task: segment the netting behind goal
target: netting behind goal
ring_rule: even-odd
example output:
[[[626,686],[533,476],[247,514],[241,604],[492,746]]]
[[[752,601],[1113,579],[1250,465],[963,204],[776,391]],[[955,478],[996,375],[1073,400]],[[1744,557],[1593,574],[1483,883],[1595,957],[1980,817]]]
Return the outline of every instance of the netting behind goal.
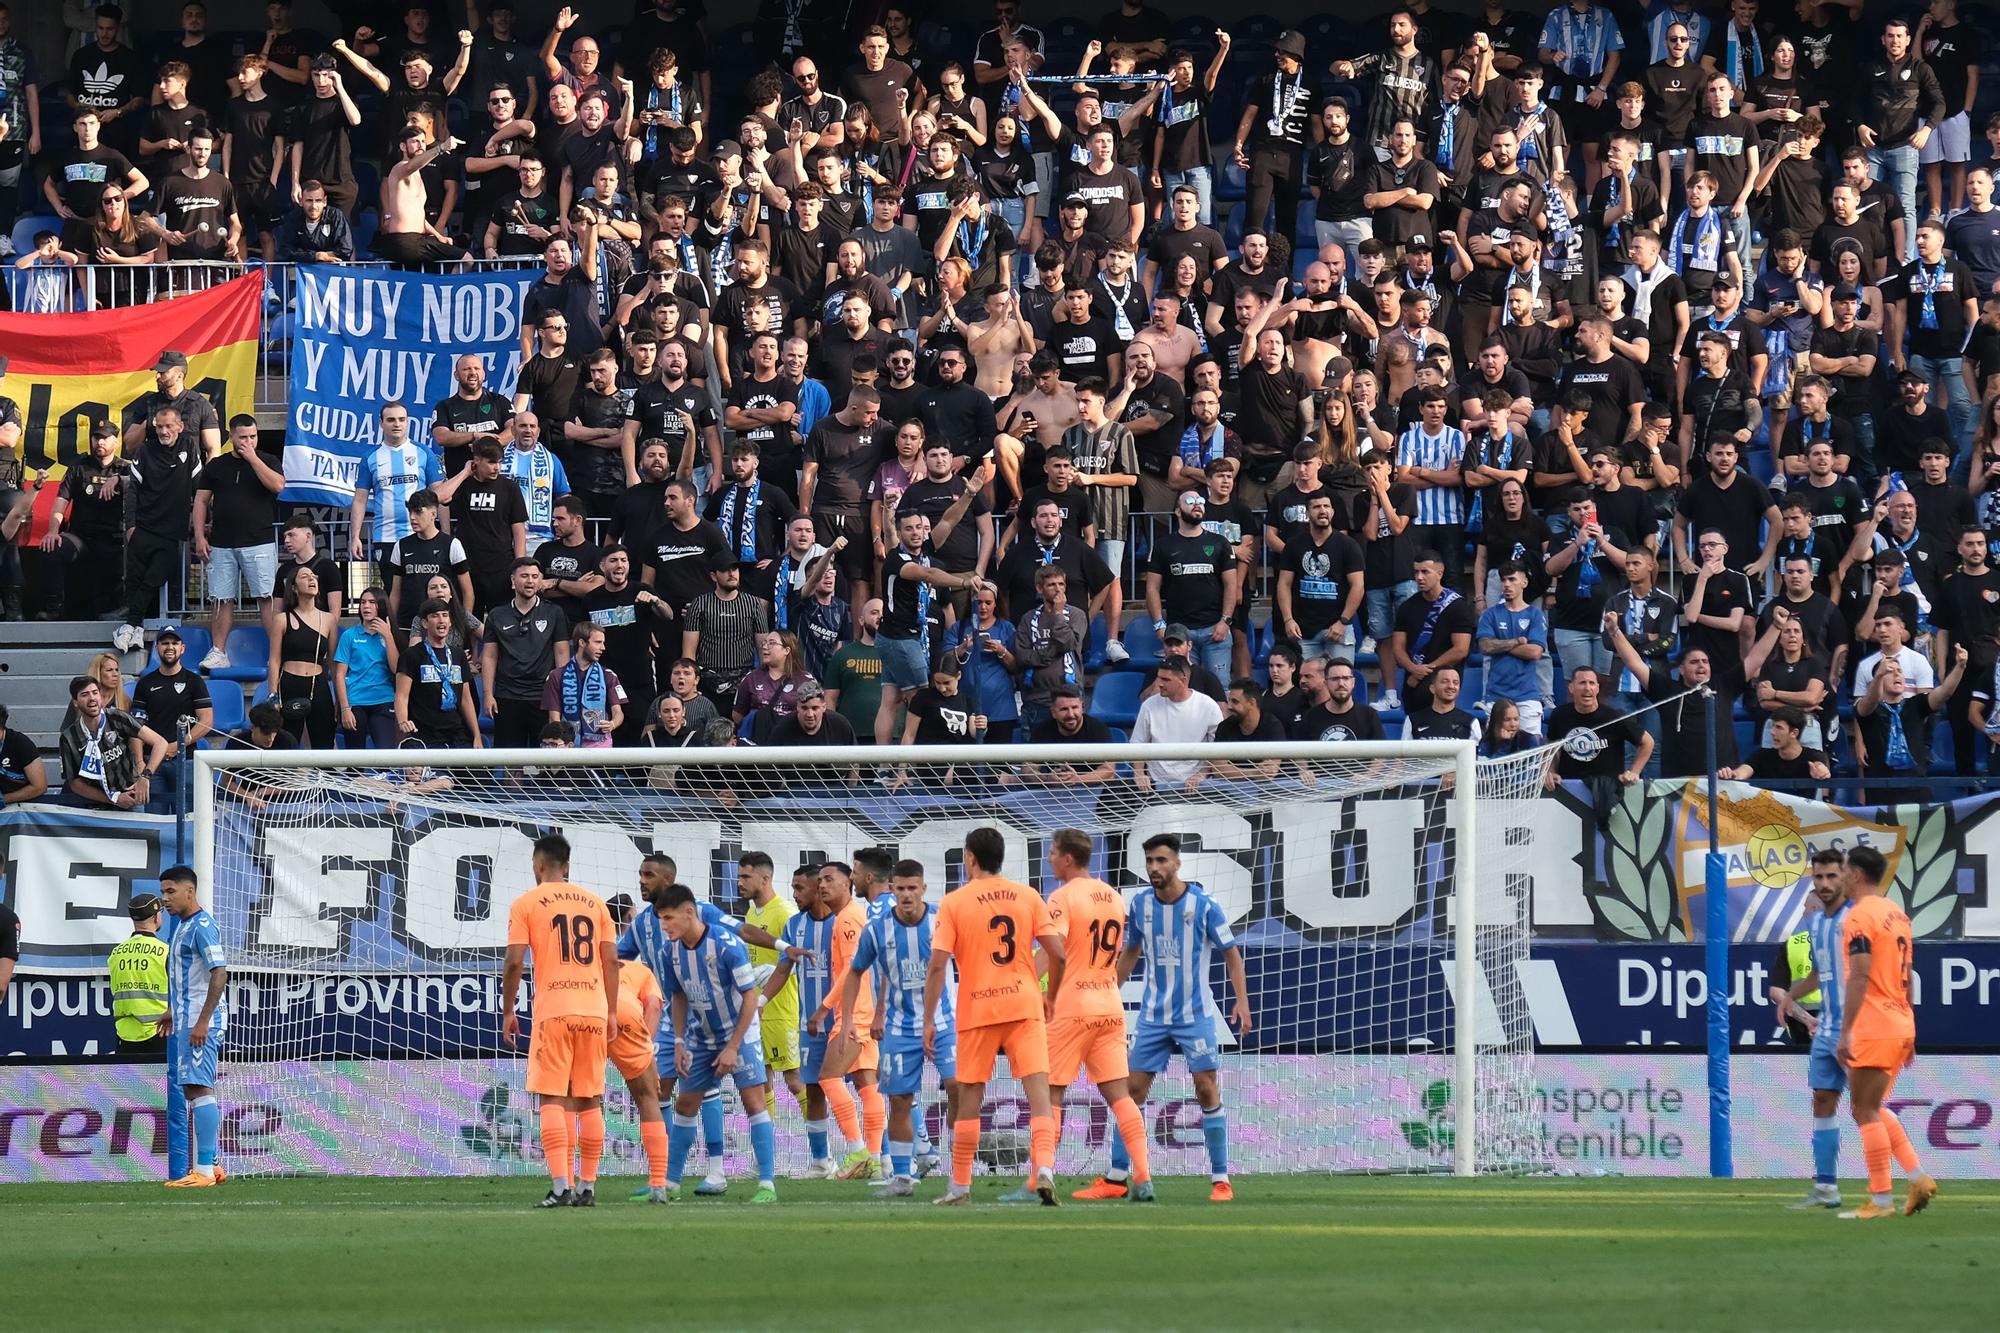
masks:
[[[525,1174],[542,1170],[522,1054],[500,1042],[500,982],[509,903],[532,884],[531,841],[557,829],[573,842],[572,878],[601,893],[634,895],[642,856],[661,851],[699,896],[738,911],[737,857],[754,849],[773,857],[779,893],[788,895],[792,868],[878,846],[923,864],[933,901],[961,881],[964,833],[985,824],[1006,835],[1005,874],[1053,890],[1044,852],[1054,830],[1074,826],[1096,841],[1095,873],[1132,895],[1146,884],[1141,842],[1160,831],[1183,838],[1183,874],[1222,904],[1243,951],[1255,1023],[1246,1036],[1229,1031],[1229,986],[1219,958],[1209,979],[1237,1172],[1534,1170],[1532,1036],[1519,974],[1530,947],[1525,803],[1540,796],[1541,754],[1480,763],[1475,802],[1459,789],[1449,749],[1299,745],[1175,750],[1123,746],[1079,761],[1073,749],[904,750],[887,766],[878,750],[540,753],[533,767],[501,766],[477,752],[432,756],[432,768],[388,767],[371,751],[293,758],[205,754],[196,808],[198,864],[232,964],[224,1094],[248,1129],[224,1150],[236,1173]],[[1157,1173],[1206,1172],[1198,1103],[1179,1060],[1155,1085],[1146,1113]],[[1060,1162],[1065,1173],[1102,1168],[1115,1125],[1082,1081],[1070,1096]],[[981,1161],[1000,1171],[1025,1158],[1028,1114],[1017,1085],[1001,1079],[989,1091]],[[606,1083],[612,1175],[641,1172],[633,1107],[614,1071]],[[775,1100],[782,1170],[802,1170],[807,1150],[799,1107],[781,1091]],[[747,1130],[730,1094],[729,1155],[747,1158]],[[942,1134],[943,1096],[930,1087],[918,1104],[935,1137]],[[1471,882],[1476,925],[1467,937],[1458,888]],[[1144,965],[1125,990],[1134,1023]],[[1148,764],[1150,790],[1135,782],[1134,763]]]

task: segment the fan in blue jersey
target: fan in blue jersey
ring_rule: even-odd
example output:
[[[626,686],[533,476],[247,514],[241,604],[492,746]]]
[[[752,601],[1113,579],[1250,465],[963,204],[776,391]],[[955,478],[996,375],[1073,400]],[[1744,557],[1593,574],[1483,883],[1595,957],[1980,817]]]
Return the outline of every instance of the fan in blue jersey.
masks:
[[[412,528],[406,503],[415,491],[444,481],[439,458],[424,445],[409,438],[410,411],[400,402],[391,400],[380,410],[381,442],[357,460],[351,512],[350,558],[359,561],[367,557],[366,543],[372,542],[378,553],[411,535]]]
[[[1770,994],[1781,1018],[1796,1016],[1812,1033],[1807,1080],[1812,1097],[1814,1178],[1807,1197],[1788,1206],[1794,1209],[1840,1208],[1838,1181],[1839,1128],[1835,1114],[1848,1077],[1835,1054],[1840,1040],[1845,979],[1842,927],[1849,908],[1842,852],[1824,848],[1812,855],[1812,893],[1820,909],[1807,922],[1811,968],[1802,974],[1789,967],[1790,986],[1773,985]],[[1810,1001],[1817,994],[1816,1013]]]
[[[174,867],[161,875],[161,898],[176,924],[168,941],[169,1013],[161,1025],[162,1035],[177,1036],[172,1048],[173,1078],[182,1088],[194,1130],[194,1159],[189,1175],[167,1183],[176,1188],[211,1187],[227,1179],[227,1171],[217,1162],[221,1115],[215,1095],[221,1050],[228,1026],[227,963],[217,922],[198,902],[196,874],[188,867]]]
[[[926,886],[920,861],[903,860],[893,865],[890,880],[892,910],[872,916],[862,933],[842,983],[840,1030],[852,1031],[861,978],[872,971],[876,998],[874,1030],[881,1043],[880,1086],[889,1099],[888,1145],[892,1174],[878,1185],[886,1198],[913,1195],[918,1147],[913,1109],[925,1065],[923,1002],[936,909],[925,902]],[[945,1095],[947,1134],[957,1118],[956,1048],[952,998],[948,990],[941,996],[935,1016],[936,1038],[930,1059]]]
[[[1220,1092],[1218,1039],[1209,1012],[1212,953],[1221,951],[1235,1000],[1229,1017],[1239,1036],[1250,1033],[1252,1022],[1244,961],[1222,908],[1200,888],[1181,879],[1180,838],[1162,833],[1143,842],[1149,887],[1137,894],[1130,905],[1118,973],[1121,985],[1143,958],[1145,965],[1142,1002],[1130,1059],[1130,1091],[1134,1100],[1143,1107],[1153,1082],[1177,1051],[1185,1060],[1202,1112],[1202,1127],[1211,1167],[1211,1201],[1224,1202],[1235,1197],[1229,1180],[1227,1123]],[[1115,1184],[1125,1180],[1130,1167],[1121,1136],[1113,1138],[1112,1166],[1104,1179]]]
[[[752,1203],[775,1203],[775,1134],[766,1099],[757,984],[745,945],[735,932],[711,921],[686,885],[670,884],[658,893],[654,907],[669,940],[667,977],[663,980],[674,1036],[678,1085],[669,1137],[667,1199],[678,1200],[680,1180],[699,1125],[697,1114],[705,1092],[732,1078],[747,1116],[759,1185]]]
[[[666,971],[669,943],[663,923],[665,912],[658,901],[661,891],[677,880],[677,865],[671,857],[654,852],[642,860],[639,872],[640,895],[654,910],[637,912],[618,940],[618,957],[622,960],[641,959],[653,972],[664,996],[669,990]],[[724,1111],[719,1086],[702,1102],[700,1113],[707,1166],[706,1178],[696,1187],[696,1194],[718,1195],[726,1192]],[[663,1012],[655,1050],[662,1100],[673,1097],[676,1083],[675,1041],[668,1014]],[[701,902],[697,907],[706,922],[735,932],[750,942],[767,947],[774,943],[768,934],[744,924],[711,903]],[[650,1198],[650,1191],[642,1188],[630,1197],[636,1202]]]
[[[806,1127],[811,1161],[805,1178],[835,1179],[840,1167],[831,1156],[829,1106],[819,1080],[828,1042],[825,1031],[814,1031],[830,990],[830,963],[834,915],[822,902],[818,885],[820,864],[812,863],[799,867],[793,874],[793,895],[799,911],[786,922],[780,943],[781,956],[762,986],[767,1001],[777,995],[796,970],[798,977],[798,1013],[800,1017],[800,1075],[807,1089]]]

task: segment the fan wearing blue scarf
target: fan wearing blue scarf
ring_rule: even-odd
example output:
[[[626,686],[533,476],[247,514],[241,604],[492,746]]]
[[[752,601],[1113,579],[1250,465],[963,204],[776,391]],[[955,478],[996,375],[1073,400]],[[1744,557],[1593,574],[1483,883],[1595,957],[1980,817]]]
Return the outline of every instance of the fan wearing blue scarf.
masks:
[[[543,702],[551,721],[567,723],[573,730],[578,748],[609,748],[613,743],[613,733],[623,724],[626,695],[616,674],[601,664],[607,635],[601,626],[587,622],[578,626],[573,635],[570,661],[553,672],[545,688]]]

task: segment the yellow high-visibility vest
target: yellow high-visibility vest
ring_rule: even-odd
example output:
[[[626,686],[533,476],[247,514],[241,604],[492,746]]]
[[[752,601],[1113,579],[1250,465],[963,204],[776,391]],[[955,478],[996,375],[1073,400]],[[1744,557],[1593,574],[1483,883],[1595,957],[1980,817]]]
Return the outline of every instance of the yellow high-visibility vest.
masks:
[[[1813,965],[1809,932],[1802,930],[1789,937],[1786,946],[1786,955],[1791,981],[1795,982],[1813,971]],[[1819,989],[1798,998],[1797,1003],[1807,1008],[1819,1006],[1822,997]]]
[[[168,946],[151,933],[137,932],[113,949],[109,962],[113,1014],[119,1040],[136,1043],[153,1037],[168,1012]]]

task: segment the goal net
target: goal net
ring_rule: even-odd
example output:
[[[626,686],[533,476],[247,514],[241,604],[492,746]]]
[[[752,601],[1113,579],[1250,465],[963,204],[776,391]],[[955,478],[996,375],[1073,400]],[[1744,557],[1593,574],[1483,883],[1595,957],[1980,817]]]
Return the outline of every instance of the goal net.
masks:
[[[1516,1172],[1537,1169],[1532,1042],[1521,972],[1528,959],[1530,816],[1546,762],[1542,752],[1474,764],[1468,744],[1120,746],[1080,756],[1074,747],[997,746],[880,750],[430,751],[385,753],[202,751],[194,810],[198,873],[223,934],[232,972],[222,1099],[238,1109],[224,1155],[233,1174],[528,1174],[542,1171],[523,1053],[501,1043],[501,978],[509,904],[532,884],[531,842],[558,830],[573,844],[572,879],[602,894],[637,898],[641,858],[663,852],[697,896],[738,913],[737,858],[767,852],[787,898],[793,868],[875,847],[922,864],[933,901],[961,881],[964,834],[985,825],[1005,835],[1005,875],[1053,891],[1045,850],[1056,829],[1083,829],[1096,845],[1093,872],[1132,896],[1147,884],[1141,843],[1162,831],[1182,838],[1182,875],[1221,904],[1243,955],[1253,1021],[1247,1034],[1229,1028],[1230,986],[1220,953],[1208,979],[1235,1172]],[[1156,1173],[1207,1172],[1199,1104],[1179,1059],[1156,1082],[1145,1111]],[[1066,1174],[1102,1169],[1116,1125],[1082,1080],[1070,1093],[1059,1163]],[[1025,1155],[1029,1118],[1018,1085],[998,1078],[988,1091],[981,1161],[1001,1171]],[[607,1079],[608,1175],[643,1173],[635,1110],[614,1070]],[[774,1100],[782,1174],[802,1172],[807,1152],[801,1109],[780,1087]],[[726,1149],[732,1174],[747,1169],[748,1129],[729,1093]],[[919,1113],[942,1143],[943,1094],[927,1084]],[[1136,1024],[1144,963],[1125,988],[1129,1024]]]

